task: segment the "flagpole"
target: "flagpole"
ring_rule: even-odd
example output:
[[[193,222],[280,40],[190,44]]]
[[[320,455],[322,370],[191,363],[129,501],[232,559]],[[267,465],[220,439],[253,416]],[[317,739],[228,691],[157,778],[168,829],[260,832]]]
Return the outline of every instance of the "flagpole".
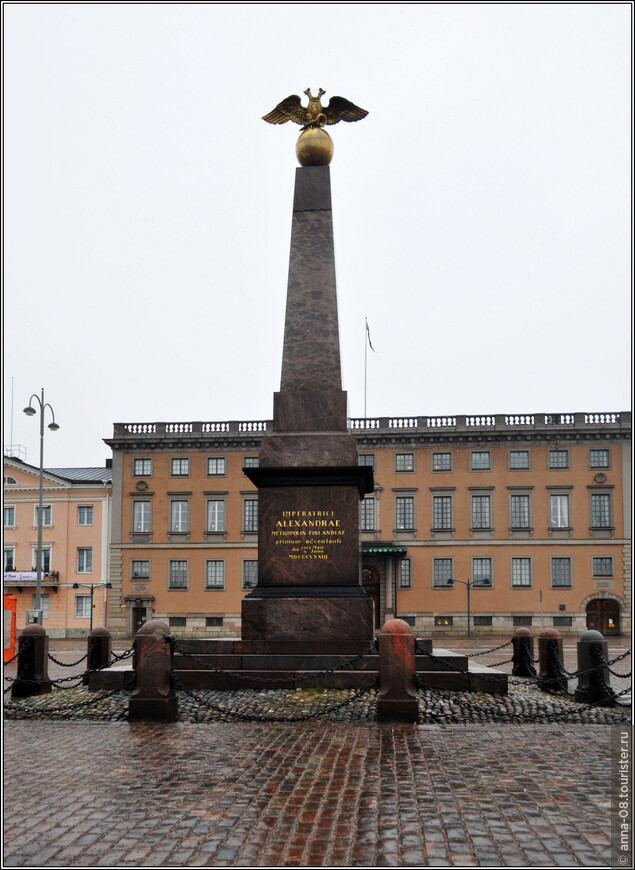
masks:
[[[367,323],[367,319],[365,317],[364,344],[365,351],[364,358],[364,419],[368,418],[367,417],[367,352],[368,348],[367,333],[368,327]]]

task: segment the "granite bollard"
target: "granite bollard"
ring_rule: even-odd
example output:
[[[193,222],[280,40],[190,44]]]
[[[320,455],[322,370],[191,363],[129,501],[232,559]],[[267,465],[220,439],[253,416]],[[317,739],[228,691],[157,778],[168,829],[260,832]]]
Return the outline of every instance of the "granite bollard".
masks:
[[[173,666],[173,653],[169,628],[167,624],[160,620],[150,620],[141,627],[135,637],[134,667],[136,678],[136,687],[130,698],[128,715],[129,721],[140,720],[149,720],[167,722],[175,722],[178,715],[178,701],[171,682]]]
[[[104,627],[95,627],[90,634],[88,638],[87,653],[87,672],[104,668],[110,664],[112,656],[112,637],[110,632]],[[89,674],[86,673],[83,678],[83,685],[89,685]]]
[[[556,629],[551,628],[543,630],[538,639],[539,666],[538,677],[538,686],[541,690],[549,692],[567,691],[568,685],[566,676],[562,668],[563,655],[562,638]]]
[[[49,640],[43,627],[38,624],[31,624],[24,629],[19,637],[18,651],[17,676],[12,685],[11,694],[13,698],[24,698],[44,694],[51,692],[51,682],[48,676],[48,662]]]
[[[418,718],[418,700],[416,692],[415,671],[415,641],[408,625],[401,619],[392,619],[384,624],[379,635],[379,675],[380,687],[377,702],[377,720],[383,722],[391,721],[406,722],[415,722]]]
[[[512,639],[513,651],[513,661],[512,676],[532,677],[536,678],[536,670],[534,664],[534,639],[529,629],[525,627],[521,627],[516,630]]]
[[[577,687],[574,694],[575,700],[584,703],[602,706],[616,706],[615,694],[611,688],[608,668],[598,667],[608,660],[608,643],[600,632],[593,630],[589,630],[582,634],[577,644],[578,670],[579,674]]]

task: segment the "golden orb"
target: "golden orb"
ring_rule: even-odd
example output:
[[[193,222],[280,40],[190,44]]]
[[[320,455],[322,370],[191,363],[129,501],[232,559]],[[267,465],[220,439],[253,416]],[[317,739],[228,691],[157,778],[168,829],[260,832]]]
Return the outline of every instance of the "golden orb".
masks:
[[[310,166],[329,165],[333,157],[334,149],[333,141],[330,136],[324,129],[315,127],[304,130],[300,135],[296,144],[296,156],[301,166]]]

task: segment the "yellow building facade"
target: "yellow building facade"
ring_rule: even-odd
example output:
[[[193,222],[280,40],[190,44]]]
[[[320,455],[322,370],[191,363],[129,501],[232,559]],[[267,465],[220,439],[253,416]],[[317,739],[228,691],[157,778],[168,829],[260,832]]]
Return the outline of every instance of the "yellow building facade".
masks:
[[[376,626],[397,615],[423,636],[465,635],[469,623],[472,634],[511,634],[517,626],[555,627],[563,634],[578,634],[589,626],[609,635],[631,631],[631,413],[548,414],[351,419],[348,430],[356,437],[360,464],[373,466],[376,489],[360,503],[360,567],[362,583],[374,600]],[[165,619],[177,636],[239,636],[242,597],[257,583],[258,493],[242,470],[257,464],[261,445],[272,429],[266,421],[115,424],[112,439],[112,512],[108,625],[117,637],[131,637],[147,618]]]

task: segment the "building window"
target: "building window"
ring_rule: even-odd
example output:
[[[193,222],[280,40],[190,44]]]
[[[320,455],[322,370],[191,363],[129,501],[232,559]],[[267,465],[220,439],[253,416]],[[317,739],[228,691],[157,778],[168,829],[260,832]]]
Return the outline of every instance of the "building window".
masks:
[[[452,512],[452,497],[447,494],[442,496],[433,496],[433,529],[442,530],[452,529],[453,525]]]
[[[91,595],[75,595],[75,617],[80,618],[90,618],[91,612]]]
[[[361,503],[360,510],[360,518],[361,530],[366,531],[375,530],[375,511],[374,513],[375,502],[374,497],[369,498],[364,498]]]
[[[51,569],[51,546],[44,546],[42,549],[42,572],[47,575]],[[37,570],[37,547],[33,545],[32,552],[32,570]]]
[[[187,560],[169,560],[168,567],[169,571],[168,578],[168,589],[187,589],[188,585],[188,564]]]
[[[405,558],[400,561],[399,568],[399,588],[408,589],[412,588],[412,583],[411,558]]]
[[[207,501],[207,531],[214,533],[225,532],[225,501],[222,499],[212,499]]]
[[[258,560],[243,560],[242,565],[242,589],[250,589],[257,586],[258,578]]]
[[[52,509],[50,504],[48,505],[42,505],[42,526],[52,526]],[[38,524],[39,512],[39,505],[35,506],[34,524],[37,528]]]
[[[490,451],[471,451],[471,463],[470,467],[472,471],[479,470],[491,470],[491,456]]]
[[[608,493],[591,493],[591,526],[594,528],[611,528],[611,495]]]
[[[223,589],[225,586],[225,564],[224,560],[206,560],[205,588],[210,589]]]
[[[189,458],[179,458],[171,458],[171,476],[185,477],[189,476]]]
[[[610,450],[607,448],[591,448],[589,451],[589,467],[593,469],[606,468],[610,468]]]
[[[17,480],[11,476],[4,476],[4,485],[17,485]]]
[[[49,616],[50,598],[49,594],[41,594],[40,598],[40,602],[43,618],[48,618]],[[36,608],[36,596],[34,593],[32,596],[32,609],[35,610]],[[86,597],[90,598],[89,596]]]
[[[150,501],[135,501],[133,504],[133,532],[138,533],[149,533],[151,529],[151,514],[150,509],[151,505]]]
[[[371,467],[375,471],[375,454],[369,453],[367,454],[359,454],[358,461],[360,466]]]
[[[207,476],[224,476],[226,473],[226,461],[225,457],[210,457],[207,461]]]
[[[481,584],[483,581],[488,580],[490,585],[493,586],[492,557],[474,557],[472,560],[472,578],[473,584]]]
[[[453,616],[435,616],[434,621],[435,626],[453,626]]]
[[[491,529],[491,495],[472,495],[472,529],[478,530],[487,529]]]
[[[3,511],[3,524],[4,528],[15,528],[15,506],[4,506]]]
[[[185,627],[187,623],[187,618],[183,616],[171,616],[167,619],[169,619],[169,627]]]
[[[250,498],[245,498],[243,502],[243,528],[245,533],[253,533],[258,531],[258,499]]]
[[[92,548],[77,548],[77,573],[92,573]]]
[[[148,579],[150,576],[150,560],[131,560],[131,579]]]
[[[553,616],[553,627],[568,627],[572,626],[572,616]]]
[[[77,511],[78,509],[78,525],[84,526],[93,524],[93,505],[79,505]]]
[[[550,497],[550,527],[554,529],[557,528],[570,528],[569,494],[552,494]]]
[[[531,562],[531,557],[513,557],[511,560],[511,583],[512,587],[532,587]]]
[[[433,588],[448,588],[448,584],[447,581],[453,577],[453,562],[452,558],[433,558]]]
[[[135,458],[133,461],[133,476],[138,477],[148,477],[152,476],[152,458]]]
[[[513,627],[528,627],[532,626],[533,618],[530,616],[513,616]]]
[[[592,557],[592,573],[593,577],[614,577],[613,561],[613,557],[607,556],[602,556],[600,557]]]
[[[414,471],[414,453],[395,453],[395,472],[410,472]]]
[[[509,450],[509,470],[528,470],[530,467],[530,455],[529,450]]]
[[[432,472],[448,471],[452,471],[452,456],[451,452],[432,452]]]
[[[255,468],[259,467],[259,456],[245,456],[243,462],[243,468]]]
[[[4,572],[11,572],[15,571],[15,552],[14,547],[7,547],[3,549],[4,555]]]
[[[480,626],[492,626],[492,616],[473,616],[473,623],[475,627]]]
[[[569,453],[568,449],[550,449],[548,456],[548,466],[550,470],[565,469],[569,469]]]
[[[568,588],[572,587],[572,580],[571,557],[551,557],[551,583],[552,587],[563,587]]]
[[[406,497],[397,497],[395,506],[396,526],[396,530],[414,530],[414,497],[408,496]]]
[[[210,617],[206,617],[206,627],[223,627],[223,616],[212,616]]]
[[[189,531],[189,502],[186,500],[173,500],[170,504],[170,531],[176,533],[182,533]]]
[[[510,499],[510,527],[513,529],[526,529],[530,527],[530,496],[527,494],[513,494]]]

